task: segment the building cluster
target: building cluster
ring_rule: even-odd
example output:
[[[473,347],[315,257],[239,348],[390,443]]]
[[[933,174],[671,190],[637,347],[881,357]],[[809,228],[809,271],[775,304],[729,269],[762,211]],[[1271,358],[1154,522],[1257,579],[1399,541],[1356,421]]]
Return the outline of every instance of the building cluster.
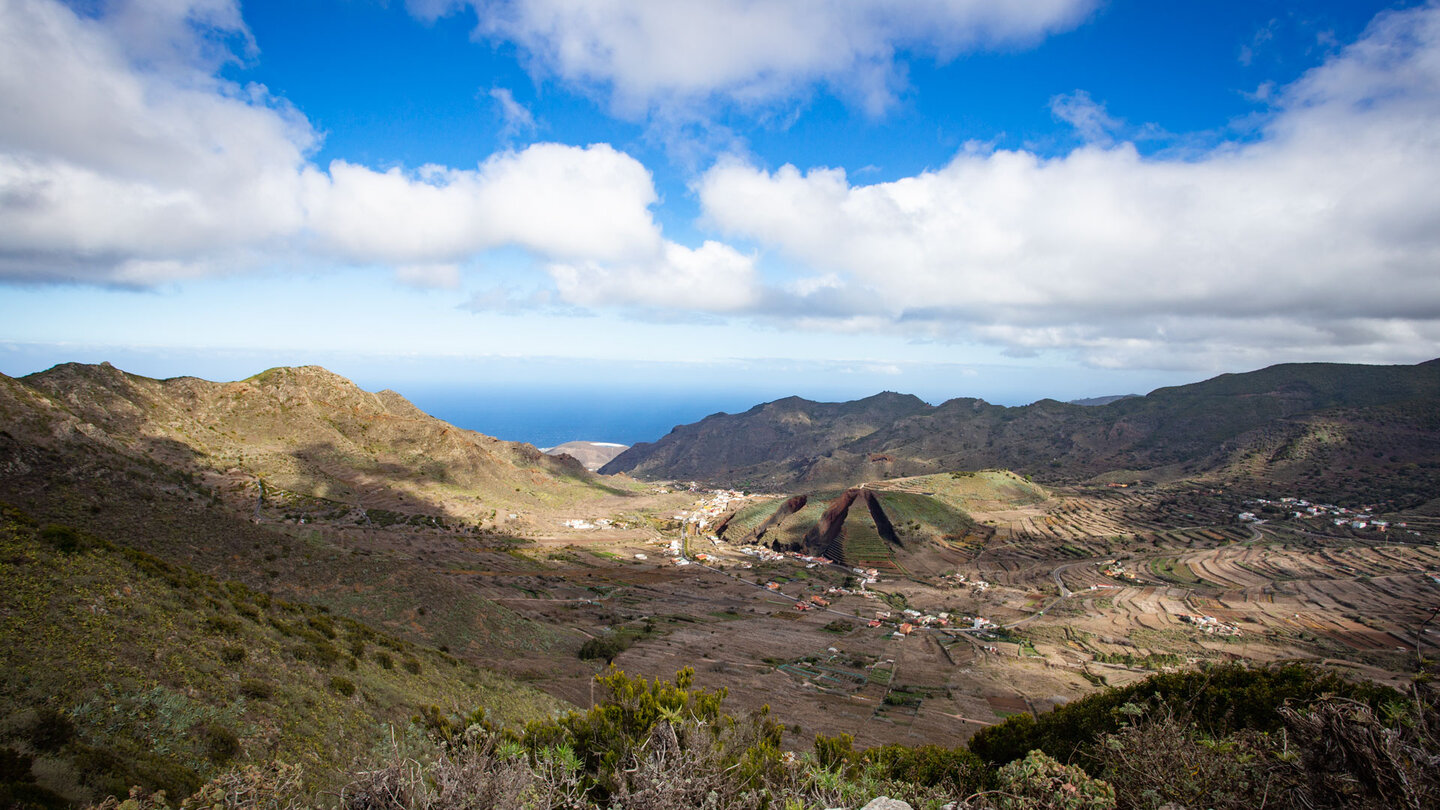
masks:
[[[737,503],[748,498],[744,492],[733,490],[716,489],[711,491],[708,496],[697,502],[690,512],[674,515],[675,520],[694,526],[699,531],[705,531]],[[695,484],[691,483],[691,490],[695,492]]]
[[[1291,519],[1310,519],[1329,520],[1333,526],[1365,530],[1388,531],[1391,525],[1389,521],[1375,519],[1370,509],[1354,510],[1336,505],[1313,503],[1307,500],[1293,497],[1283,497],[1277,500],[1258,498],[1245,502],[1263,507],[1268,506],[1277,507],[1286,512]],[[1242,522],[1259,523],[1265,522],[1253,512],[1247,511],[1239,514],[1236,519]],[[1406,524],[1398,523],[1397,528],[1405,528]]]
[[[785,560],[785,555],[762,546],[743,546],[738,550],[743,554],[756,558],[764,562],[770,562]]]
[[[1213,617],[1201,614],[1176,614],[1176,618],[1182,622],[1196,626],[1208,634],[1227,636],[1241,636],[1241,631],[1236,625],[1222,621]]]
[[[1133,572],[1129,570],[1121,563],[1117,560],[1112,559],[1096,563],[1097,567],[1100,567],[1103,575],[1115,579],[1134,584],[1143,584],[1143,581]]]
[[[571,519],[563,521],[562,525],[567,528],[579,530],[590,530],[624,528],[607,517],[593,520],[581,519]]]

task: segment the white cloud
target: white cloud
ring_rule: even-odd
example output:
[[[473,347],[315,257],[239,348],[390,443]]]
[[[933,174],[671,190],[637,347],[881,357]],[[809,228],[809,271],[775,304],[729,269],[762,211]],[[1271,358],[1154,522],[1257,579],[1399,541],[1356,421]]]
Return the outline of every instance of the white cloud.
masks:
[[[107,4],[105,13],[92,19],[52,0],[0,0],[0,191],[0,280],[83,281],[140,286],[297,260],[392,265],[405,283],[456,284],[464,261],[500,246],[519,246],[544,260],[660,269],[670,256],[685,262],[690,254],[667,245],[650,209],[658,199],[649,171],[633,158],[604,144],[584,147],[545,143],[495,154],[471,170],[436,166],[382,171],[338,160],[322,171],[308,160],[319,139],[305,118],[258,86],[240,86],[214,76],[230,46],[249,48],[249,34],[230,0],[139,0]],[[690,279],[695,271],[679,268],[677,277]]]
[[[652,261],[606,265],[594,262],[553,264],[548,269],[563,300],[574,305],[596,308],[644,308],[656,310],[725,313],[755,308],[760,302],[760,291],[753,257],[744,255],[724,244],[708,241],[694,250],[669,242]]]
[[[555,144],[535,144],[522,151],[498,153],[473,171],[426,165],[412,174],[397,169],[381,172],[341,161],[332,162],[327,175],[313,174],[308,194],[309,226],[325,248],[359,262],[452,261],[504,245],[519,245],[544,256],[609,262],[653,255],[661,249],[660,231],[648,208],[657,199],[649,172],[638,161],[604,144],[581,148]]]
[[[157,27],[148,59],[135,52],[146,39],[123,40],[117,32],[134,31],[138,4],[114,4],[113,17],[81,18],[63,5],[39,0],[6,0],[0,10],[0,97],[6,113],[0,116],[0,274],[44,276],[58,271],[79,278],[105,278],[119,262],[189,261],[218,250],[247,249],[293,232],[301,221],[298,167],[316,138],[304,119],[267,96],[262,87],[242,87],[215,79],[207,71],[214,59],[206,35],[216,30],[246,36],[231,2],[155,3]],[[178,45],[173,31],[188,24],[198,32],[192,47]]]
[[[1058,119],[1071,125],[1084,140],[1093,143],[1108,143],[1112,141],[1113,134],[1122,124],[1108,114],[1103,104],[1096,103],[1088,93],[1082,90],[1078,90],[1073,93],[1057,95],[1051,99],[1050,107],[1053,115]]]
[[[1049,161],[1024,151],[965,150],[943,168],[889,183],[855,186],[837,169],[764,171],[739,161],[722,161],[696,183],[708,223],[773,250],[825,281],[790,304],[813,318],[853,324],[858,319],[917,335],[990,342],[1022,350],[1070,350],[1098,363],[1204,364],[1229,361],[1258,349],[1294,357],[1320,354],[1408,359],[1440,352],[1440,110],[1440,9],[1432,6],[1379,16],[1361,40],[1278,94],[1278,112],[1255,143],[1229,144],[1184,160],[1142,158],[1130,144],[1090,145]],[[1086,98],[1072,110],[1079,126],[1103,131],[1099,108]]]
[[[903,51],[944,60],[973,48],[1030,41],[1077,24],[1096,5],[1095,0],[1035,0],[1023,3],[999,3],[988,0],[671,0],[660,2],[621,2],[617,0],[410,0],[408,6],[419,17],[431,19],[468,6],[477,13],[480,34],[515,42],[528,53],[537,72],[611,91],[617,109],[632,114],[718,96],[742,104],[767,103],[802,93],[821,82],[877,113],[890,104],[904,73],[897,65]]]
[[[538,128],[533,115],[529,109],[515,99],[512,92],[508,88],[496,87],[489,90],[489,95],[498,104],[502,123],[501,136],[506,139],[533,133]]]

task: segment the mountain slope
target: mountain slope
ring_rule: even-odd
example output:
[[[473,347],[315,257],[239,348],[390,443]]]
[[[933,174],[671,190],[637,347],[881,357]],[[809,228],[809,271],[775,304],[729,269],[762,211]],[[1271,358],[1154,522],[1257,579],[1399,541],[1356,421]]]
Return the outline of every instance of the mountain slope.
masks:
[[[217,383],[189,377],[155,380],[125,373],[108,365],[67,364],[17,380],[0,379],[0,413],[21,426],[24,440],[48,445],[80,434],[115,450],[193,474],[230,474],[232,486],[258,476],[270,489],[345,505],[437,514],[470,521],[499,510],[531,507],[615,492],[570,458],[548,456],[528,445],[503,441],[458,428],[426,415],[394,391],[364,392],[348,380],[318,367],[276,368],[239,382]],[[9,415],[29,408],[31,415]]]
[[[1087,477],[1113,471],[1159,471],[1166,475],[1212,472],[1291,478],[1301,473],[1278,447],[1305,445],[1307,434],[1336,436],[1324,454],[1327,463],[1387,478],[1408,473],[1425,481],[1440,457],[1440,443],[1431,426],[1440,416],[1440,360],[1412,366],[1290,364],[1169,388],[1095,407],[1046,400],[1011,409],[975,399],[953,399],[935,407],[896,395],[881,395],[897,405],[877,414],[866,405],[876,399],[825,405],[792,398],[760,406],[740,415],[716,414],[697,424],[679,427],[654,444],[637,444],[601,470],[652,477],[687,478],[781,489],[824,486],[958,469],[1012,468],[1045,478]],[[863,430],[848,430],[850,413],[874,412]],[[1240,463],[1265,449],[1271,448],[1263,464]],[[789,430],[765,452],[765,440],[778,434],[779,425]],[[1325,475],[1310,464],[1303,474]]]
[[[737,471],[812,458],[828,449],[849,444],[888,428],[900,420],[930,411],[930,407],[917,397],[886,392],[858,401],[842,403],[816,403],[795,396],[760,405],[738,415],[715,414],[695,424],[679,426],[659,442],[637,444],[600,469],[605,474],[627,471],[651,475],[651,470],[663,468],[665,477],[680,479],[692,477],[714,479],[717,470]]]
[[[0,507],[0,635],[7,643],[0,646],[0,745],[33,758],[29,776],[44,789],[74,802],[89,803],[104,795],[124,795],[132,784],[182,798],[224,767],[276,759],[301,767],[311,789],[329,786],[349,762],[388,740],[387,724],[402,728],[428,705],[486,709],[490,718],[517,724],[547,716],[561,704],[536,690],[309,605],[286,602],[232,582],[223,582],[63,525],[40,525],[20,510]]]
[[[213,383],[189,378],[161,381],[126,374],[110,367],[68,365],[20,380],[0,376],[0,498],[46,522],[64,523],[174,562],[296,600],[313,602],[478,661],[571,645],[570,636],[481,597],[455,571],[484,547],[512,544],[506,509],[528,510],[614,493],[571,459],[548,458],[527,445],[505,443],[431,419],[394,393],[370,394],[321,369],[280,369],[237,383]]]

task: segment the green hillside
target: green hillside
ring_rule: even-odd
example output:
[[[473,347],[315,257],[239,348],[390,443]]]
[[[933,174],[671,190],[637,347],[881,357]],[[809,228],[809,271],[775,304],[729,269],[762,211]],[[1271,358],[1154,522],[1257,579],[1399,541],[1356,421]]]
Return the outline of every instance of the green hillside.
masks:
[[[26,515],[8,506],[0,519],[0,632],[8,642],[0,648],[0,745],[12,761],[32,760],[27,773],[5,774],[31,794],[85,803],[138,785],[184,797],[221,769],[236,764],[277,760],[301,766],[310,789],[328,786],[355,758],[367,756],[427,706],[438,705],[448,712],[484,707],[491,718],[513,724],[552,715],[562,704],[543,693],[464,663],[436,650],[411,644],[313,606],[282,601],[233,582],[224,582],[61,525],[39,526]]]
[[[917,493],[897,492],[877,492],[876,497],[902,543],[909,544],[911,539],[925,540],[959,544],[963,542],[976,529],[976,523],[968,514],[949,505],[936,497]]]

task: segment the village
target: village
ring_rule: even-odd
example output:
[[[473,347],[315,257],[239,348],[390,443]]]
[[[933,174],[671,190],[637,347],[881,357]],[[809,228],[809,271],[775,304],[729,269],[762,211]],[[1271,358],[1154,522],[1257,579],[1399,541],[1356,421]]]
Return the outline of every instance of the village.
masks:
[[[1370,508],[1355,510],[1331,504],[1316,504],[1300,498],[1286,496],[1276,500],[1257,498],[1246,501],[1246,505],[1258,506],[1262,512],[1277,512],[1288,519],[1326,521],[1333,527],[1386,532],[1392,527],[1389,521],[1376,518]],[[1237,518],[1240,522],[1258,524],[1266,523],[1266,519],[1252,511],[1238,513]],[[1409,530],[1409,534],[1418,536],[1419,532],[1410,530],[1405,522],[1395,523],[1395,528]]]

